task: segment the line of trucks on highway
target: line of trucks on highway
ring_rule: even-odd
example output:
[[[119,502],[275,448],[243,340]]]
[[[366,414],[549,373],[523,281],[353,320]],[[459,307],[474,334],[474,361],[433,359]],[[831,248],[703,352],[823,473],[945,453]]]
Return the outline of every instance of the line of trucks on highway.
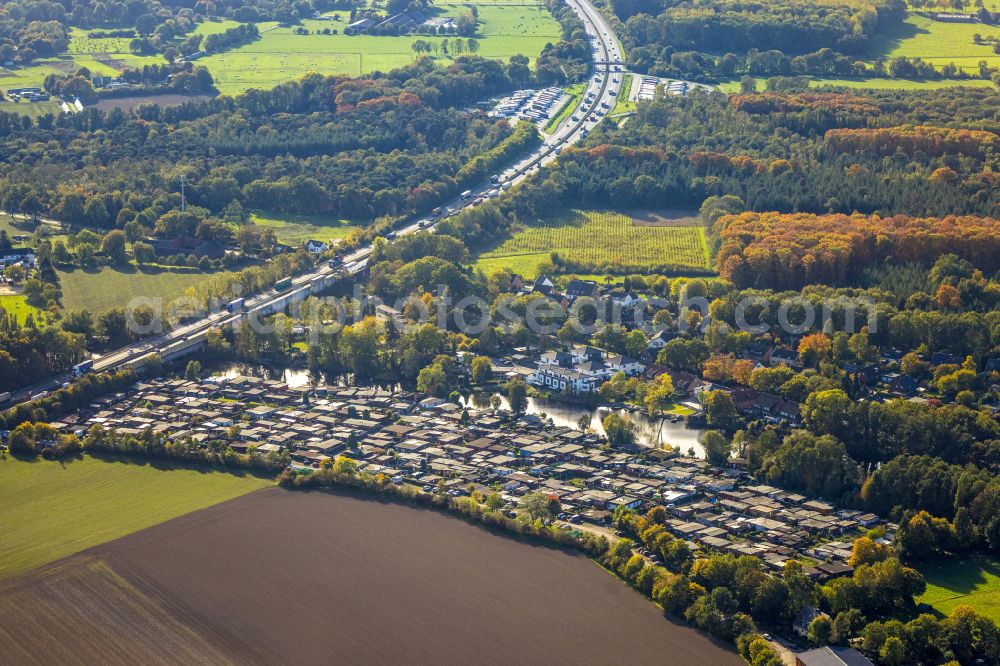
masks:
[[[505,173],[504,176],[495,175],[490,178],[490,184],[496,187],[476,197],[476,203],[498,196],[501,190],[508,190],[512,184]],[[329,260],[330,269],[342,267],[343,272],[349,275],[354,275],[362,271],[367,265],[368,260],[364,259],[344,264],[338,256]],[[79,377],[94,369],[94,359],[87,359],[73,366],[72,371],[72,377]],[[237,298],[227,303],[226,307],[229,313],[234,314],[243,312],[246,308],[246,298]],[[291,289],[293,285],[293,277],[286,277],[275,281],[274,286],[274,291],[279,293]],[[0,406],[8,403],[12,397],[11,391],[0,392]],[[437,208],[433,212],[433,217],[447,216],[452,210]],[[473,190],[466,190],[460,194],[460,200],[467,201],[473,198]],[[433,219],[423,219],[418,222],[419,228],[425,228],[433,224]],[[48,391],[42,391],[30,397],[30,400],[38,400],[48,395]],[[397,236],[396,232],[390,231],[387,235],[388,240],[394,240]],[[328,276],[316,276],[313,280],[323,280]]]

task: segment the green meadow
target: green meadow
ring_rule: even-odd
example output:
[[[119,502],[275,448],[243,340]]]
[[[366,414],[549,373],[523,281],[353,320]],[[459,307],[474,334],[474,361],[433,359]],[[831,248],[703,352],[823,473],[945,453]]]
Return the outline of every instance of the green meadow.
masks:
[[[19,323],[23,324],[30,313],[36,322],[44,322],[47,318],[47,313],[36,308],[28,304],[23,296],[19,294],[0,294],[0,307],[5,313],[15,315]]]
[[[446,62],[460,54],[442,47],[445,40],[454,45],[455,37],[343,35],[343,30],[348,25],[349,11],[328,12],[329,20],[305,20],[294,26],[281,26],[273,22],[258,23],[262,38],[243,46],[199,59],[196,64],[205,66],[212,74],[220,93],[234,95],[251,88],[267,89],[298,78],[307,73],[360,75],[374,71],[386,71],[413,63],[416,56],[411,44],[420,38],[432,44],[431,58]],[[479,22],[475,38],[478,43],[477,55],[506,60],[512,55],[523,54],[533,62],[546,44],[559,40],[561,28],[542,3],[498,0],[494,2],[445,3],[432,6],[436,17],[457,16],[476,4]],[[126,66],[135,67],[164,61],[161,55],[134,56],[129,49],[130,38],[88,38],[89,29],[73,27],[68,53],[57,57],[40,60],[30,67],[12,70],[0,69],[0,88],[41,86],[49,74],[64,75],[85,67],[95,74],[113,76]],[[0,101],[0,109],[35,115],[60,112],[56,104],[16,104]],[[210,35],[238,25],[235,20],[204,21],[196,27],[195,34]],[[307,30],[309,34],[295,34],[299,28]],[[338,34],[320,34],[325,28]]]
[[[686,218],[673,223],[668,221],[652,225],[646,224],[632,215],[611,211],[580,211],[574,210],[552,218],[538,221],[514,231],[511,237],[479,256],[475,265],[488,274],[504,267],[526,277],[537,277],[539,264],[548,261],[553,252],[570,261],[589,265],[614,266],[614,273],[640,273],[649,268],[668,263],[701,271],[709,269],[708,253],[703,227],[692,223]]]
[[[145,464],[99,459],[86,456],[60,462],[40,460],[29,462],[7,456],[0,460],[0,521],[4,535],[0,542],[0,579],[19,573],[190,512],[230,499],[269,485],[269,480],[250,475],[199,469],[186,469],[159,462]]]
[[[205,273],[192,269],[165,269],[156,267],[114,266],[103,266],[97,269],[74,269],[69,271],[57,270],[63,295],[62,304],[66,310],[87,309],[96,314],[114,307],[125,306],[134,297],[139,296],[163,298],[165,302],[183,296],[189,288],[196,288],[199,284],[220,274],[219,272]]]
[[[252,222],[260,226],[272,228],[278,241],[296,247],[311,239],[327,242],[331,240],[338,240],[346,238],[359,227],[354,225],[350,221],[331,217],[288,214],[277,214],[256,213],[251,216]]]
[[[973,555],[968,557],[954,558],[929,563],[918,568],[926,578],[926,592],[917,600],[931,606],[944,615],[949,615],[958,605],[966,605],[1000,623],[1000,563],[994,558],[983,555]]]
[[[926,16],[911,13],[907,20],[890,30],[881,33],[878,47],[869,54],[872,59],[880,57],[888,60],[899,56],[918,57],[940,69],[944,65],[951,63],[970,73],[978,73],[979,61],[985,61],[992,67],[1000,67],[1000,55],[994,53],[992,43],[975,43],[973,36],[977,34],[984,38],[989,37],[1000,38],[1000,27],[976,23],[954,23],[934,20]]]
[[[235,49],[206,57],[198,61],[210,70],[222,94],[237,94],[249,88],[271,88],[281,83],[296,79],[307,72],[358,75],[375,71],[386,71],[413,63],[416,56],[411,45],[420,38],[432,45],[431,57],[439,61],[447,61],[455,56],[455,52],[444,53],[442,42],[454,43],[455,37],[346,35],[342,32],[348,24],[348,12],[330,12],[340,20],[303,20],[301,26],[264,28],[260,39]],[[512,55],[523,54],[533,62],[546,43],[556,41],[561,33],[559,25],[542,4],[490,3],[474,3],[478,6],[479,26],[476,36],[479,56],[507,60]],[[455,16],[468,9],[468,4],[446,4],[434,4],[438,16]],[[305,28],[310,34],[294,34],[297,27]],[[325,35],[319,32],[327,28],[338,33]]]

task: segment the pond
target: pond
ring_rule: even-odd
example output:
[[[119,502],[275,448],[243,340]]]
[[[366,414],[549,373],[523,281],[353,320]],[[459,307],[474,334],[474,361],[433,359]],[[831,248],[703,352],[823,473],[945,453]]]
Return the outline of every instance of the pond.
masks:
[[[636,434],[640,444],[654,448],[679,447],[682,453],[687,454],[689,448],[693,448],[696,456],[703,457],[703,450],[697,439],[701,431],[687,427],[684,421],[673,423],[666,419],[652,418],[640,412],[617,411],[628,416],[637,426]],[[538,415],[543,414],[557,426],[577,428],[581,416],[589,416],[593,430],[603,435],[602,420],[614,410],[610,407],[577,405],[540,398],[529,397],[527,412]],[[480,408],[489,408],[491,395],[497,395],[501,400],[501,407],[505,409],[510,405],[502,394],[478,393],[465,400],[465,404]]]

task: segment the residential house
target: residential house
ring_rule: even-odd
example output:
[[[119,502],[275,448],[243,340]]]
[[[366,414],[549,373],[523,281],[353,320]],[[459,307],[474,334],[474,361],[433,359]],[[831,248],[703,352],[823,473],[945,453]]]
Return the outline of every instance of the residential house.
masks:
[[[799,355],[795,350],[786,348],[776,348],[771,351],[767,359],[768,363],[772,367],[779,364],[783,364],[795,369],[801,368],[802,365],[799,359]]]
[[[308,239],[305,245],[307,251],[313,254],[321,254],[329,249],[329,245],[325,242],[313,239]]]
[[[599,293],[599,288],[596,282],[574,279],[570,281],[565,290],[566,297],[571,301],[581,297],[596,298]]]

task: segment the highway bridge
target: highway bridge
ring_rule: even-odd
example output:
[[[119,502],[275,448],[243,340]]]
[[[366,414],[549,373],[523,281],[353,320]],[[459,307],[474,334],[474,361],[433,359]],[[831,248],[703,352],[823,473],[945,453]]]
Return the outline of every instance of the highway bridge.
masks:
[[[278,292],[271,290],[246,299],[244,310],[237,312],[222,311],[182,324],[163,334],[142,340],[94,359],[93,372],[110,371],[126,367],[139,367],[156,356],[165,361],[173,360],[204,347],[207,332],[212,328],[232,326],[249,317],[261,317],[285,310],[289,305],[325,290],[341,279],[348,279],[364,271],[372,250],[371,244],[356,250],[343,258],[343,264],[333,267],[324,263],[311,272],[293,277],[291,288]],[[577,13],[583,23],[592,43],[593,71],[577,109],[552,132],[541,145],[499,175],[499,182],[504,188],[518,183],[540,167],[556,159],[562,148],[581,140],[614,105],[622,86],[622,55],[613,31],[597,10],[586,0],[567,0],[567,4]],[[21,402],[59,387],[72,379],[71,375],[63,375],[12,393],[12,403]],[[450,214],[477,203],[498,185],[494,182],[486,182],[472,190],[471,196],[454,199],[441,207]],[[411,222],[394,230],[396,236],[434,229],[437,219]]]

